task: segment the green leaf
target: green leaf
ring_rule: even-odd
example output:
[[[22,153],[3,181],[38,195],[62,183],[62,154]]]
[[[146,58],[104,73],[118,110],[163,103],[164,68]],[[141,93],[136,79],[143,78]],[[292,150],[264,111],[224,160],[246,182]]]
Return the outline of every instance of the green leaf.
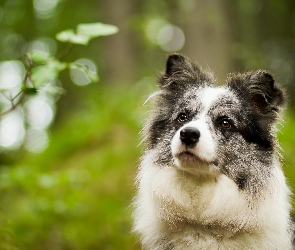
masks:
[[[49,53],[48,53],[41,51],[36,50],[32,51],[27,54],[28,58],[36,64],[41,64],[46,63],[46,62],[50,57]]]
[[[95,71],[95,73],[88,70],[89,71],[85,72],[92,82],[98,82],[99,81],[99,77],[97,73]]]
[[[62,42],[68,42],[73,35],[75,35],[74,31],[71,29],[63,31],[62,31],[56,34],[56,39]]]
[[[46,92],[52,95],[61,95],[65,94],[66,90],[61,87],[57,86],[54,84],[49,84],[44,88],[46,91]]]
[[[29,87],[25,87],[23,90],[26,95],[33,95],[37,94],[37,89],[32,87],[33,88]]]
[[[116,26],[107,24],[99,23],[91,23],[87,24],[79,24],[77,27],[77,33],[76,33],[71,29],[70,29],[60,32],[56,35],[56,39],[59,41],[64,42],[69,42],[74,44],[87,45],[90,39],[101,36],[105,36],[112,35],[118,32],[118,28]]]
[[[73,30],[69,29],[70,30],[67,30],[60,32],[56,35],[56,39],[62,42],[69,42],[74,44],[87,45],[90,39],[90,37],[82,34],[75,34]]]
[[[77,27],[77,33],[79,34],[88,36],[92,38],[102,36],[107,36],[115,34],[118,32],[118,28],[116,26],[107,24],[99,23],[90,23],[88,24],[79,24]]]
[[[69,68],[72,69],[76,69],[80,70],[84,72],[91,82],[95,82],[99,81],[99,77],[97,73],[89,69],[90,68],[86,65],[78,63],[71,63],[70,65],[69,63]]]
[[[59,61],[55,59],[51,59],[47,64],[35,67],[32,70],[32,74],[31,79],[33,83],[36,88],[41,87],[48,83],[49,82],[54,80],[57,79],[58,76],[60,72],[66,68],[66,64]]]

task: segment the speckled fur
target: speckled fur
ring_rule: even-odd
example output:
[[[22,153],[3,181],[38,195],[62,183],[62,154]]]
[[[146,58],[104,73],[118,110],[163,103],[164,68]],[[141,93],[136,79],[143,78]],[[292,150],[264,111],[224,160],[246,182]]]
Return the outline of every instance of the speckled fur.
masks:
[[[176,53],[168,57],[165,73],[160,76],[159,83],[160,90],[152,95],[154,109],[143,131],[145,147],[137,177],[138,192],[134,200],[134,230],[140,237],[144,249],[152,250],[239,249],[292,250],[293,224],[291,217],[290,192],[280,165],[275,125],[279,120],[285,101],[284,91],[274,81],[271,75],[265,71],[260,71],[230,75],[226,85],[222,87],[214,87],[214,79],[211,73],[205,72],[187,58]],[[196,145],[189,147],[179,140],[180,131],[189,127],[196,127],[201,135]],[[219,124],[225,119],[230,122],[230,128],[224,128]],[[183,123],[178,120],[179,113],[185,113],[187,118]]]

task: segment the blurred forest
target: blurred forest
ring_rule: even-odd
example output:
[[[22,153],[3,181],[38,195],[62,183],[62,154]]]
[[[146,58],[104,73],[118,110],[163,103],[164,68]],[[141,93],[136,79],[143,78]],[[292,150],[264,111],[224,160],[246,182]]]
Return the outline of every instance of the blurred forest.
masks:
[[[228,72],[267,69],[288,90],[289,100],[285,121],[279,128],[279,137],[282,149],[284,168],[291,186],[295,184],[294,154],[295,98],[294,76],[295,56],[295,2],[290,0],[205,0],[109,0],[72,1],[68,0],[0,0],[0,90],[18,86],[25,73],[23,59],[27,51],[38,50],[57,56],[67,45],[56,41],[55,35],[62,30],[73,29],[79,24],[100,22],[116,25],[119,29],[118,34],[93,40],[86,46],[76,45],[64,60],[84,62],[99,73],[99,82],[91,83],[80,73],[67,70],[62,72],[56,84],[65,89],[64,93],[51,95],[40,90],[35,96],[28,96],[16,110],[0,118],[0,249],[56,250],[101,249],[140,249],[137,238],[131,234],[131,211],[130,204],[135,190],[134,179],[141,150],[139,135],[148,107],[142,106],[146,98],[156,87],[157,74],[164,69],[167,54],[177,51],[188,56],[204,67],[212,69],[215,73],[219,84],[224,84]],[[0,111],[5,109],[4,97],[0,94]]]

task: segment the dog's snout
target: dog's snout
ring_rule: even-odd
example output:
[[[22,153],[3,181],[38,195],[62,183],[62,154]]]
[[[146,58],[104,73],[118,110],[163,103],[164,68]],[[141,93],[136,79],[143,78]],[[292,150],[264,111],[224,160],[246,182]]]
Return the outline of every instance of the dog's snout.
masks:
[[[188,127],[183,129],[180,131],[180,138],[181,142],[188,146],[194,146],[198,141],[200,137],[200,131],[196,128],[192,127]]]

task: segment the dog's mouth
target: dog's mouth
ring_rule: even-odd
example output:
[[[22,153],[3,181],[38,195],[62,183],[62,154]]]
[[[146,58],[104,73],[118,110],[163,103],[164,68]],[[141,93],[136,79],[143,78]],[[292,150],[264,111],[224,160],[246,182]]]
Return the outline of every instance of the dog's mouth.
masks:
[[[188,150],[185,150],[175,155],[175,158],[177,158],[178,166],[179,167],[182,169],[188,169],[186,170],[192,169],[195,171],[199,172],[200,171],[204,171],[206,172],[213,167],[215,169],[219,165],[217,160],[215,161],[211,161],[209,162],[201,158],[192,152]]]
[[[191,165],[193,165],[202,163],[202,164],[206,162],[192,152],[188,150],[186,150],[181,152],[174,156],[182,162]]]
[[[185,151],[184,151],[178,154],[179,157],[184,156],[189,156],[198,158],[195,154],[187,150]]]

